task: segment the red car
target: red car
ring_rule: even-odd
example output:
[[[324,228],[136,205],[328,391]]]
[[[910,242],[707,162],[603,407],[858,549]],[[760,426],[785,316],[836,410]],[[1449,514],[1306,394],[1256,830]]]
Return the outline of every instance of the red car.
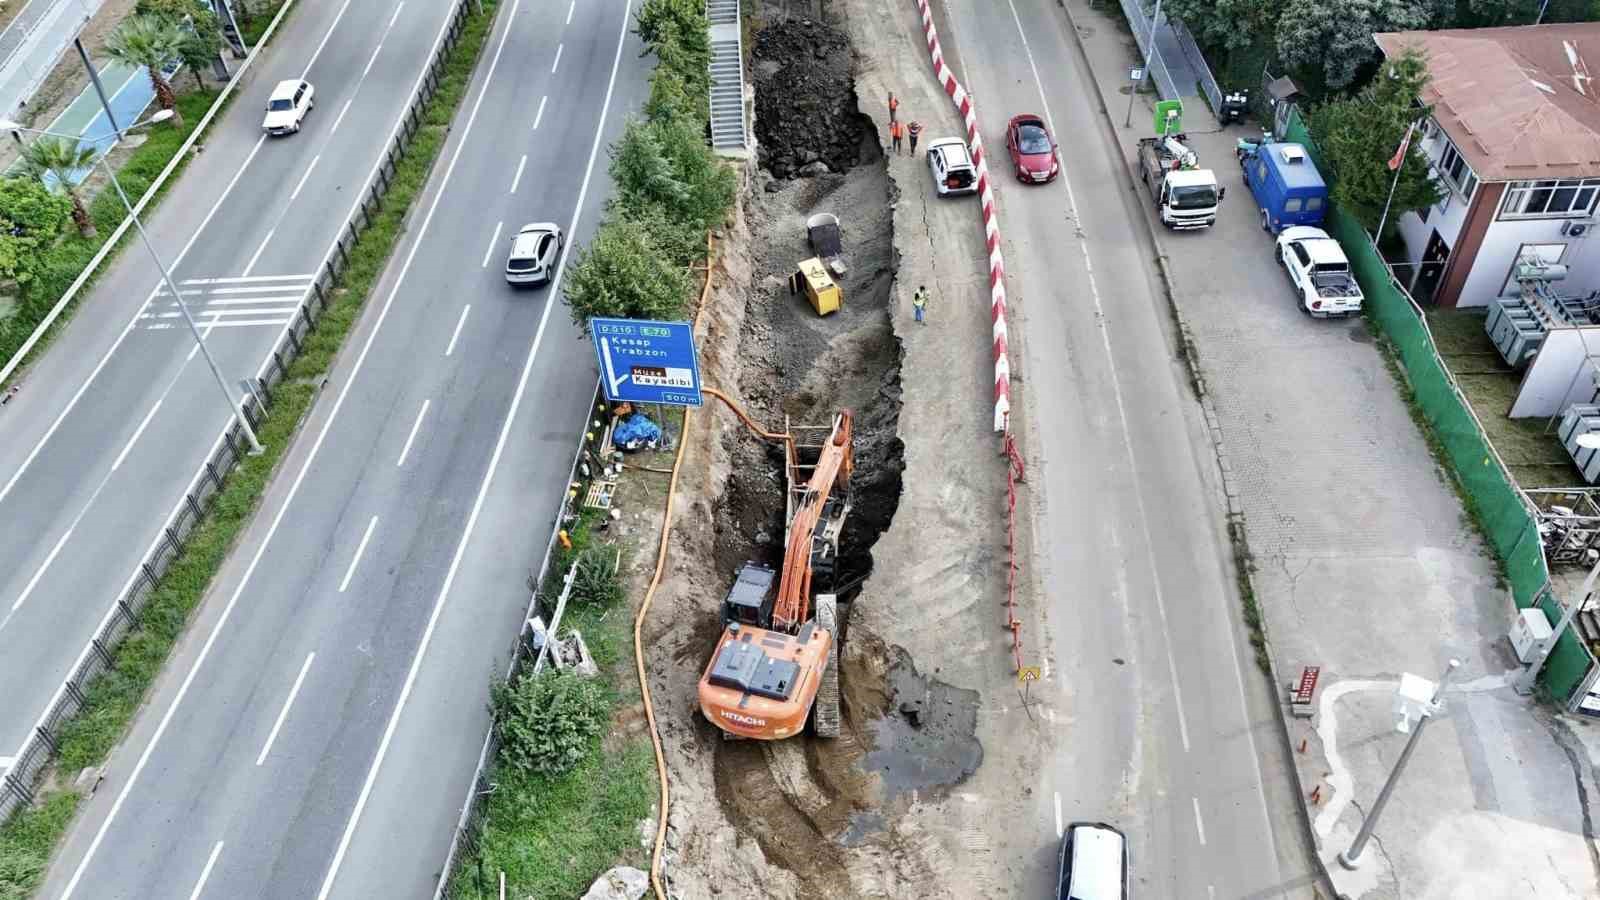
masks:
[[[1018,180],[1027,183],[1045,183],[1056,177],[1060,169],[1056,143],[1052,139],[1044,122],[1038,115],[1022,114],[1010,119],[1007,131],[1007,145]]]

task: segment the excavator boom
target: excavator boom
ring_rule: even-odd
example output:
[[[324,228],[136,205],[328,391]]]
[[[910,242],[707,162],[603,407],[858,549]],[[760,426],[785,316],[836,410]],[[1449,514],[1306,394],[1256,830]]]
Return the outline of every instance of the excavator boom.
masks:
[[[847,489],[853,467],[852,444],[852,415],[847,411],[836,415],[829,438],[824,445],[790,524],[779,589],[772,617],[774,629],[791,633],[809,617],[813,555],[816,533],[829,499],[835,492]]]

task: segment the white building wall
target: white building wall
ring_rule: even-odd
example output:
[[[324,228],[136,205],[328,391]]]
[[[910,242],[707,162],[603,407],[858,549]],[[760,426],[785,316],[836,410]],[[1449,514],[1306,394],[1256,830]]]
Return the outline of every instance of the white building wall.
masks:
[[[1427,222],[1417,212],[1409,212],[1401,217],[1398,228],[1407,249],[1407,262],[1415,265],[1422,259],[1433,231],[1437,230],[1446,244],[1453,250],[1466,216],[1468,204],[1445,182],[1447,195],[1440,203],[1430,208]],[[1419,148],[1434,165],[1447,145],[1441,132],[1435,131],[1433,137],[1420,143]],[[1409,278],[1410,272],[1399,275],[1404,280]],[[1433,172],[1437,181],[1437,169]]]
[[[1524,375],[1519,391],[1507,415],[1512,418],[1557,416],[1575,402],[1591,403],[1597,393],[1594,362],[1600,351],[1600,327],[1560,328],[1550,330],[1538,353]]]
[[[1567,279],[1554,286],[1564,296],[1581,296],[1600,288],[1600,236],[1591,231],[1581,239],[1561,235],[1562,225],[1570,219],[1530,219],[1502,220],[1497,218],[1491,222],[1457,302],[1458,307],[1485,306],[1493,297],[1500,296],[1519,253],[1526,243],[1561,248],[1559,261],[1569,268]]]

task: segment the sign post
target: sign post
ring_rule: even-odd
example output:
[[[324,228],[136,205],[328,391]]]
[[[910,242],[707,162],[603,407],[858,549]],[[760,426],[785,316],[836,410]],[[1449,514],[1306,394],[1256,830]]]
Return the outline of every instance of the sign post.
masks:
[[[1131,126],[1131,114],[1134,98],[1144,77],[1145,71],[1144,67],[1138,65],[1130,66],[1129,73],[1130,86],[1129,91],[1129,101],[1124,124],[1125,128]]]
[[[691,323],[595,318],[590,321],[591,338],[596,350],[605,398],[610,402],[649,403],[683,406],[702,406],[701,379]]]

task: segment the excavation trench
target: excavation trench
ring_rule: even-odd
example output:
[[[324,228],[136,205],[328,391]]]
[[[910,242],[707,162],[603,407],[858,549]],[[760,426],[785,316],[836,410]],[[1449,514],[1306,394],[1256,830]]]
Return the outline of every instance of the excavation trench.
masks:
[[[762,168],[752,176],[743,204],[749,244],[750,283],[736,286],[744,304],[732,333],[718,336],[736,360],[736,392],[749,415],[775,431],[793,425],[827,425],[839,409],[854,413],[853,507],[842,531],[837,581],[853,583],[873,571],[873,546],[891,523],[901,498],[905,448],[899,437],[902,347],[892,321],[895,269],[892,206],[897,198],[877,136],[857,105],[848,36],[830,17],[772,16],[770,6],[751,52]],[[834,741],[806,737],[776,742],[723,741],[713,725],[702,723],[697,736],[703,750],[713,753],[716,800],[740,839],[756,840],[767,860],[795,874],[803,896],[879,896],[891,877],[882,871],[916,867],[894,825],[916,793],[937,795],[974,772],[983,755],[975,739],[977,696],[919,675],[907,652],[849,624],[850,605],[915,602],[915,598],[876,596],[871,582],[841,610],[843,735]],[[785,466],[781,448],[735,428],[721,434],[729,475],[710,511],[717,590],[725,592],[738,568],[750,560],[777,567],[783,558]],[[838,215],[844,246],[843,309],[823,318],[787,286],[799,261],[811,256],[804,223],[819,211]],[[689,646],[708,653],[721,626],[715,616],[701,616]]]

